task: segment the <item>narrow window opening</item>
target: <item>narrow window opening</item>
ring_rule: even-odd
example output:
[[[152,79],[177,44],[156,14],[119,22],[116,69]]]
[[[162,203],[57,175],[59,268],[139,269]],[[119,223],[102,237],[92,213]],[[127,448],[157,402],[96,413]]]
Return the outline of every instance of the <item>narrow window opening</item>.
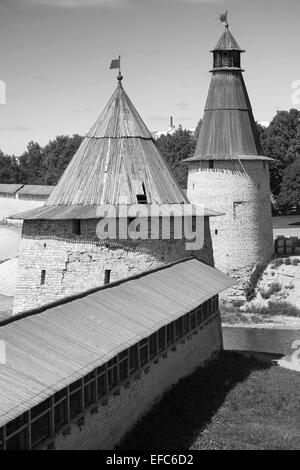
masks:
[[[216,236],[218,234],[218,230],[216,228],[215,233]]]
[[[209,160],[209,169],[213,169],[214,168],[214,164],[213,160]]]
[[[81,221],[78,219],[74,219],[72,222],[72,233],[75,235],[80,235],[81,233]]]
[[[148,203],[146,193],[145,186],[143,182],[142,185],[143,193],[139,194],[136,195],[137,200],[138,204],[146,204]]]
[[[110,282],[110,280],[111,270],[106,269],[104,273],[104,284],[109,284]]]
[[[42,270],[41,272],[41,276],[40,285],[44,285],[45,283],[46,274],[46,270]]]
[[[46,249],[47,245],[48,244],[44,243],[44,249]]]

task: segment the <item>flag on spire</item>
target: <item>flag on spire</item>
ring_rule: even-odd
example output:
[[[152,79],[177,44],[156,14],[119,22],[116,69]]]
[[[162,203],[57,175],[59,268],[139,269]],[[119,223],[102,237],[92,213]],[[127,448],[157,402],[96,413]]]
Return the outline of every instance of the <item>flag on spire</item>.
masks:
[[[228,14],[227,9],[226,12],[220,15],[220,22],[226,22],[227,25],[227,20]]]
[[[111,62],[110,69],[120,69],[120,55],[118,59],[113,59]]]

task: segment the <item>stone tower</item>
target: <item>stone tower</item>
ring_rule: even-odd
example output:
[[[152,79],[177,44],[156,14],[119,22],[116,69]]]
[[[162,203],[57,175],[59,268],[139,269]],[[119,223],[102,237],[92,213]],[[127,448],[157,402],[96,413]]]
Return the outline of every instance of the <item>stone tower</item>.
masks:
[[[204,245],[192,253],[186,249],[186,240],[174,237],[174,215],[169,237],[165,237],[161,228],[163,216],[159,220],[159,236],[154,238],[150,228],[148,239],[124,239],[117,233],[104,239],[98,239],[97,226],[103,216],[101,211],[105,206],[111,214],[111,218],[117,217],[117,221],[128,224],[134,222],[136,215],[134,211],[125,216],[118,213],[125,206],[137,210],[171,205],[180,218],[181,209],[189,204],[186,197],[174,178],[160,154],[149,131],[124,90],[119,73],[117,88],[99,118],[86,136],[44,207],[14,216],[24,220],[20,249],[14,310],[15,314],[97,286],[146,271],[191,255],[213,265],[208,215],[216,215],[206,210],[204,219]]]
[[[213,63],[212,76],[198,142],[194,156],[187,160],[189,166],[188,181],[188,197],[191,203],[201,202],[212,209],[221,212],[225,216],[212,218],[210,224],[213,246],[213,253],[216,267],[241,279],[245,280],[254,266],[271,258],[273,251],[273,245],[269,177],[269,158],[262,156],[260,141],[242,74],[241,55],[244,51],[240,48],[226,24],[225,30],[213,51]]]

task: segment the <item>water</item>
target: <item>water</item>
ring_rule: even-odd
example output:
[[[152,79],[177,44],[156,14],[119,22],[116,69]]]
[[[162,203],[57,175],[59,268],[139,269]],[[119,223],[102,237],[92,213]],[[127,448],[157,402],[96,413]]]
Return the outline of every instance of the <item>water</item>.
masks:
[[[229,350],[252,351],[268,353],[280,354],[289,356],[292,355],[295,350],[292,345],[296,340],[300,341],[300,330],[292,329],[265,328],[229,327],[222,327],[223,335],[224,349]]]

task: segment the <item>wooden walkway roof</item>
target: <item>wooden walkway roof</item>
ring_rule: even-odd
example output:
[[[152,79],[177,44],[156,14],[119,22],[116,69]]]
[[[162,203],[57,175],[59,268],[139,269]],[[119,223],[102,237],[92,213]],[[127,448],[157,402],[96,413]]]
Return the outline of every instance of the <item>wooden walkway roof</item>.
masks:
[[[163,326],[182,316],[233,284],[233,280],[221,272],[193,258],[189,258],[168,266],[71,297],[0,323],[0,337],[6,346],[6,364],[0,365],[0,427],[49,397],[66,386],[81,378],[139,341],[149,336]]]

